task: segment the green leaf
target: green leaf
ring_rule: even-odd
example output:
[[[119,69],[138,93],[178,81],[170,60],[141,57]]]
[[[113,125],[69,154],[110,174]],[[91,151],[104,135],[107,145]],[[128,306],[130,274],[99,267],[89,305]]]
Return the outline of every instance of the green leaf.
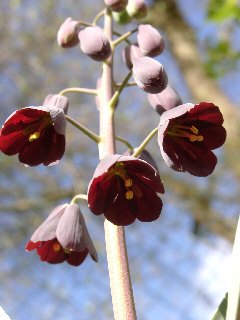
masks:
[[[238,21],[239,21],[240,17],[240,10],[239,5],[238,5],[236,0],[210,0],[208,10],[208,19],[209,19],[216,22],[221,22],[228,19],[234,19]]]
[[[218,309],[215,314],[213,318],[211,319],[214,320],[224,320],[226,319],[227,303],[227,292],[225,296],[219,305]]]

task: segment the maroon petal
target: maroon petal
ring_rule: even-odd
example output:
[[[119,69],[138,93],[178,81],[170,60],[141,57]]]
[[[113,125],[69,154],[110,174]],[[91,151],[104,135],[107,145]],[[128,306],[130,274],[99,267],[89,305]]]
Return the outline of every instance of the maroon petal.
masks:
[[[216,106],[212,103],[204,102],[202,102],[194,106],[189,112],[189,120],[198,120],[205,121],[217,124],[222,124],[223,122],[223,117],[218,107]]]
[[[22,129],[21,131],[17,131],[10,133],[6,135],[2,134],[0,136],[0,150],[7,155],[12,156],[10,155],[14,155],[22,151],[29,143],[28,137],[27,136],[23,134]]]
[[[41,261],[45,261],[49,263],[54,264],[61,263],[66,260],[65,253],[63,249],[57,240],[58,239],[52,239],[54,240],[45,241],[41,247],[37,248],[37,252],[41,259]],[[58,250],[54,250],[54,246],[58,246],[57,247]]]
[[[226,131],[224,127],[220,125],[211,124],[208,123],[206,126],[200,125],[196,128],[199,128],[199,134],[203,136],[203,141],[201,142],[206,148],[212,150],[221,147],[224,143],[226,139]]]
[[[80,265],[84,261],[88,254],[88,250],[86,248],[84,251],[80,252],[71,252],[66,258],[67,262],[71,265],[76,266]]]
[[[26,245],[25,249],[27,250],[25,251],[31,251],[36,249],[42,245],[42,241],[37,242],[33,242],[30,240]]]

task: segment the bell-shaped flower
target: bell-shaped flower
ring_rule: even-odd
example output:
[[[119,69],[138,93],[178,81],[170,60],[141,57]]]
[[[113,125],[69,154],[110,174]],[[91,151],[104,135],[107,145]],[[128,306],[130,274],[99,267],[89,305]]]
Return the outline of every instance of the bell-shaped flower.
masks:
[[[63,109],[53,106],[41,106],[39,107],[27,107],[16,111],[9,116],[0,131],[0,150],[7,155],[11,156],[12,155],[19,154],[19,161],[27,165],[32,166],[43,164],[47,166],[57,164],[64,154],[65,148],[65,138],[66,124],[65,115]]]
[[[140,154],[137,158],[141,160],[143,160],[148,163],[159,173],[158,167],[150,152],[145,149],[143,149]],[[124,151],[124,155],[129,156],[130,156],[136,151],[136,147],[133,151],[127,150],[125,153]]]
[[[76,46],[79,42],[78,34],[80,30],[80,26],[78,22],[69,17],[69,18],[66,19],[60,27],[57,34],[57,39],[59,46],[63,47],[64,48],[68,48]]]
[[[91,58],[94,60],[99,61],[103,61],[107,59],[111,54],[111,48],[110,43],[107,37],[101,28],[97,26],[93,26],[95,27],[87,27],[83,30],[80,31],[78,35],[80,42],[80,46],[81,50]]]
[[[138,44],[140,48],[144,55],[152,57],[156,56],[162,53],[164,48],[164,40],[163,38],[156,28],[153,27],[149,24],[142,24],[138,26],[138,31],[137,38]]]
[[[142,58],[135,59],[133,62],[133,76],[135,80],[138,87],[148,93],[150,93],[154,94],[159,93],[165,89],[168,83],[168,78],[165,70],[161,63],[149,57],[140,57]]]
[[[180,97],[176,91],[169,85],[167,85],[167,87],[161,92],[157,94],[147,94],[147,97],[150,104],[159,115],[160,115],[165,111],[173,108],[182,104],[182,101]]]
[[[133,65],[133,61],[136,59],[143,57],[144,55],[138,45],[139,44],[131,44],[123,49],[122,54],[122,58],[124,62],[129,69],[132,69]]]
[[[104,1],[107,7],[108,6],[112,11],[116,12],[119,12],[125,9],[127,4],[128,4],[128,0],[104,0]]]
[[[77,204],[66,204],[68,203],[58,206],[54,209],[43,223],[36,229],[26,247],[27,251],[37,250],[37,253],[40,257],[41,261],[45,261],[52,264],[60,263],[65,261],[74,266],[78,266],[84,261],[89,253],[93,260],[97,262],[97,254],[85,224],[85,221]]]
[[[88,202],[90,210],[96,215],[104,214],[105,218],[114,224],[125,226],[131,224],[137,219],[144,222],[149,222],[158,219],[160,215],[162,207],[162,202],[157,193],[164,193],[164,188],[158,173],[149,163],[131,156],[125,156],[116,154],[114,155],[106,156],[99,164],[96,169],[88,188]]]
[[[126,9],[130,17],[137,19],[142,19],[146,17],[148,10],[148,8],[144,0],[129,0]]]
[[[226,132],[223,126],[223,117],[218,107],[212,103],[202,102],[196,105],[190,103],[184,104],[164,112],[160,118],[160,121],[158,135],[158,141],[163,158],[168,166],[177,171],[187,172],[195,176],[209,176],[213,171],[217,162],[217,158],[211,150],[221,147],[225,141],[226,137]]]

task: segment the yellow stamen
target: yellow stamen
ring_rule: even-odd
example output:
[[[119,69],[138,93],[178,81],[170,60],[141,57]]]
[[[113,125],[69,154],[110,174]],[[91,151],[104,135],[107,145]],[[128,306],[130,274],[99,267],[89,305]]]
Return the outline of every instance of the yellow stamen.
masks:
[[[134,193],[133,195],[133,191],[129,190],[128,190],[125,195],[127,200],[129,200],[133,199]]]
[[[198,134],[199,131],[198,130],[195,126],[191,126],[190,130],[195,134]]]
[[[131,187],[133,183],[132,180],[133,179],[128,179],[126,180],[125,181],[125,187]]]
[[[61,247],[62,246],[58,243],[55,243],[52,245],[52,249],[56,252],[60,251]]]
[[[67,254],[70,254],[72,250],[67,248],[64,248],[64,252]]]
[[[39,138],[40,136],[40,132],[38,131],[34,133],[29,136],[29,141],[31,142]]]

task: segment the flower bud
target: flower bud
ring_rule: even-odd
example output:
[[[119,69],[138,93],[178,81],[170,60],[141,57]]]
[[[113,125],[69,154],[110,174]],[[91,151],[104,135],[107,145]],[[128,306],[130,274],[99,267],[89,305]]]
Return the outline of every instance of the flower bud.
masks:
[[[131,18],[128,14],[125,8],[123,11],[119,12],[112,12],[112,14],[114,21],[116,21],[118,24],[123,25],[127,24],[127,23],[131,22]]]
[[[139,24],[138,30],[137,41],[138,39],[138,44],[141,50],[144,54],[145,55],[152,57],[156,56],[162,53],[162,52],[164,48],[164,41],[160,33],[153,27],[149,24],[143,25],[144,24],[140,25]]]
[[[128,0],[104,0],[105,3],[112,11],[119,12],[125,9],[128,2]]]
[[[167,85],[167,87],[161,92],[157,94],[148,94],[147,96],[150,104],[156,111],[160,116],[164,111],[165,111],[173,108],[177,106],[182,104],[182,101],[178,94],[171,86]]]
[[[80,27],[77,21],[72,20],[72,18],[70,17],[66,19],[60,27],[57,34],[57,39],[59,46],[63,47],[64,48],[68,48],[76,46],[79,42],[78,35],[79,30],[80,32]]]
[[[108,39],[101,28],[99,27],[86,27],[85,29],[80,31],[78,35],[80,42],[80,44],[81,50],[91,58],[96,61],[103,61],[107,59],[111,54],[111,48]]]
[[[168,78],[164,68],[161,63],[151,58],[147,57],[141,57],[143,58],[135,59],[133,62],[133,76],[135,80],[138,87],[146,92],[151,93],[159,93],[165,89],[167,85],[168,81]]]
[[[60,95],[54,94],[50,94],[46,96],[43,103],[43,106],[54,106],[58,108],[63,109],[64,113],[67,114],[67,112],[69,104],[69,99],[67,97]]]
[[[132,69],[133,65],[132,63],[134,60],[135,59],[139,58],[143,56],[143,54],[141,50],[137,44],[133,44],[124,48],[122,52],[122,58],[124,62],[129,69]]]
[[[141,19],[145,18],[147,14],[148,8],[144,0],[129,0],[126,8],[127,12],[128,13],[130,17],[137,19]]]

